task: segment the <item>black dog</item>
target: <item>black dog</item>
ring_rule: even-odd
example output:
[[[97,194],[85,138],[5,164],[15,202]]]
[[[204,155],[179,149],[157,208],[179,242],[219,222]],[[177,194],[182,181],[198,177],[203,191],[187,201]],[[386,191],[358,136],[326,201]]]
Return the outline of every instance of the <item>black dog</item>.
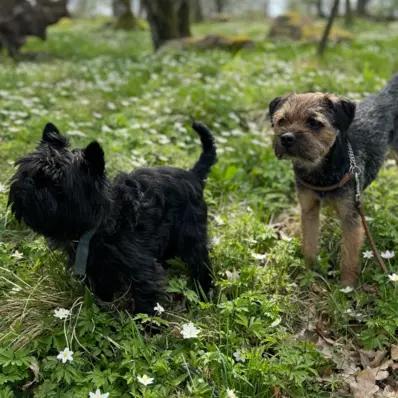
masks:
[[[36,150],[17,161],[17,171],[12,179],[9,196],[9,204],[17,219],[22,220],[36,232],[48,238],[53,246],[65,250],[78,275],[87,275],[87,284],[101,300],[109,302],[124,291],[130,291],[134,312],[153,313],[154,305],[164,294],[165,264],[168,259],[179,257],[189,266],[195,283],[206,293],[211,286],[211,269],[207,246],[207,208],[203,196],[205,180],[212,166],[216,161],[216,150],[212,133],[202,124],[194,122],[193,127],[200,137],[203,149],[201,157],[190,171],[171,167],[141,168],[129,173],[120,173],[112,183],[106,178],[104,153],[100,145],[94,141],[84,149],[70,149],[67,139],[51,123],[45,126],[42,138]]]

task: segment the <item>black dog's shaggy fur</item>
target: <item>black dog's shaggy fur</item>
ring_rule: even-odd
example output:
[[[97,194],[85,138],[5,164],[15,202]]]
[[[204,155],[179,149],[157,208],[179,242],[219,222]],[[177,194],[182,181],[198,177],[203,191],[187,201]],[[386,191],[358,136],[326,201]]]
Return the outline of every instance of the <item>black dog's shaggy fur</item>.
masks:
[[[194,280],[206,293],[211,286],[211,269],[207,246],[207,208],[203,196],[204,182],[212,166],[216,161],[216,149],[211,132],[202,124],[194,122],[193,127],[199,135],[202,143],[203,151],[195,166],[189,171],[172,167],[141,168],[129,173],[120,173],[112,183],[106,179],[104,153],[98,142],[93,142],[84,149],[70,149],[67,139],[51,124],[47,124],[37,149],[17,162],[18,168],[12,180],[9,196],[9,204],[17,219],[22,220],[36,232],[47,237],[52,244],[66,251],[72,265],[74,261],[78,241],[88,230],[96,230],[90,242],[87,264],[87,284],[102,301],[111,301],[125,289],[131,292],[133,311],[151,313],[156,303],[164,293],[165,261],[178,256],[189,266]]]

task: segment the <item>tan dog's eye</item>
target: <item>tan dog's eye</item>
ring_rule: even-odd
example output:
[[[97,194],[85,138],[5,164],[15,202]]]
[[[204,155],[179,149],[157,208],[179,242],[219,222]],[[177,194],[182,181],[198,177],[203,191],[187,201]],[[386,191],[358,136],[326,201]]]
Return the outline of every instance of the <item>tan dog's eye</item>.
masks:
[[[285,120],[287,119],[283,117],[281,118],[277,121],[277,125],[281,127],[285,125],[286,125],[287,120]]]
[[[318,120],[312,117],[311,117],[307,119],[307,125],[312,129],[313,129],[317,130],[322,128],[323,126],[324,128],[324,124]]]

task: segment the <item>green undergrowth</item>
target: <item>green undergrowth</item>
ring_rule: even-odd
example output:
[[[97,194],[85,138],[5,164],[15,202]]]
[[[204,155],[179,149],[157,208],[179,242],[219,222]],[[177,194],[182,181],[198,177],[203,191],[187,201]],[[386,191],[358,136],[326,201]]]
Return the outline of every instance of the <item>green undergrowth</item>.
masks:
[[[211,33],[244,34],[256,41],[255,46],[238,52],[170,49],[153,55],[148,31],[123,32],[106,28],[106,20],[65,21],[50,29],[47,42],[30,39],[18,64],[1,57],[0,72],[0,356],[0,397],[86,397],[97,388],[113,397],[226,397],[229,388],[239,397],[344,397],[341,380],[325,377],[336,372],[335,363],[321,353],[315,342],[303,337],[303,331],[321,319],[330,339],[368,349],[388,349],[396,340],[397,299],[395,285],[382,274],[373,260],[364,260],[359,288],[350,293],[340,292],[338,264],[340,232],[336,221],[325,221],[318,268],[307,271],[301,258],[293,177],[289,163],[276,160],[271,149],[270,128],[266,116],[268,102],[275,96],[291,91],[323,90],[358,99],[380,88],[398,68],[398,34],[398,24],[385,26],[358,21],[352,30],[354,41],[330,46],[324,59],[317,60],[313,44],[266,40],[269,25],[262,21],[236,21],[198,25],[192,29],[197,36]],[[45,122],[52,121],[69,137],[73,146],[82,147],[97,138],[105,148],[108,176],[140,166],[168,165],[189,168],[200,154],[199,141],[189,127],[192,118],[206,122],[215,133],[219,159],[208,180],[206,190],[215,281],[214,297],[208,302],[201,302],[190,284],[184,266],[175,261],[170,269],[168,290],[183,299],[166,305],[166,312],[156,317],[128,314],[113,306],[101,307],[84,287],[69,275],[62,254],[48,250],[46,242],[15,221],[7,208],[7,185],[16,159],[36,146]],[[366,210],[379,250],[397,250],[398,232],[398,178],[396,166],[387,165],[365,195]],[[196,338],[184,339],[181,334],[182,325],[191,322],[200,330]],[[73,361],[62,364],[56,357],[67,346],[74,352]],[[64,321],[53,316],[55,308],[70,308],[72,314]],[[398,263],[395,257],[387,261],[391,274],[397,271]],[[146,387],[139,380],[144,374],[155,380]]]

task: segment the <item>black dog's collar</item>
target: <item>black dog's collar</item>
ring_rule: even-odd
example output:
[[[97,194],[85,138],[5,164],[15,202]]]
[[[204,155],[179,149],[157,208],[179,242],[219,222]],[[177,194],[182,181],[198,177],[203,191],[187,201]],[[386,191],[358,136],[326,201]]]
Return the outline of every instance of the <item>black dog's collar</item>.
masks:
[[[84,277],[86,273],[90,242],[97,229],[98,228],[93,228],[83,234],[77,244],[75,260],[74,267],[74,275]]]

